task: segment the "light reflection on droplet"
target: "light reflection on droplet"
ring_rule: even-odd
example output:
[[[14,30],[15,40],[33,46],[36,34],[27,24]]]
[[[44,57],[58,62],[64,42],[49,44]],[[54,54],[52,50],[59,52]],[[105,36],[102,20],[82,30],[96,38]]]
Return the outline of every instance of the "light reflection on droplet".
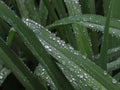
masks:
[[[117,80],[116,79],[112,79],[112,83],[115,84],[117,83]]]

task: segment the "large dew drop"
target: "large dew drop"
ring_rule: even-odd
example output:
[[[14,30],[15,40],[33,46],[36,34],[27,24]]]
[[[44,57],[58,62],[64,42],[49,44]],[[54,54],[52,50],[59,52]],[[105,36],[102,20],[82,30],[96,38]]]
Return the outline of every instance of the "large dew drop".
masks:
[[[0,73],[0,79],[1,81],[4,77],[4,74],[2,73]]]
[[[112,79],[112,83],[115,84],[117,83],[117,80],[116,79]]]

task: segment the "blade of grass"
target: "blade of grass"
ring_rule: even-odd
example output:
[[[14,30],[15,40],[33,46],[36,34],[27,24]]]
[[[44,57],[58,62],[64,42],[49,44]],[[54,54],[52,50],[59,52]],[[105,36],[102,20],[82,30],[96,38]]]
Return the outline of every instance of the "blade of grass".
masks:
[[[58,35],[64,40],[69,43],[74,47],[76,48],[76,44],[75,39],[73,32],[71,28],[71,26],[64,26],[66,27],[62,26],[64,27],[58,29]],[[55,9],[58,14],[58,19],[61,18],[68,16],[67,15],[64,4],[62,0],[56,0],[58,1],[54,0],[52,1]]]
[[[74,16],[70,16],[70,17],[59,20],[48,26],[46,27],[50,29],[53,28],[55,28],[59,26],[70,24],[77,23],[93,30],[97,31],[98,32],[99,31],[104,32],[104,26],[106,18],[102,16],[96,15],[87,14],[86,16],[86,14],[81,16],[80,15]],[[113,35],[111,36],[116,36],[118,39],[120,36],[120,29],[119,31],[120,27],[120,22],[114,19],[111,19],[110,24],[109,30],[109,34]]]
[[[63,0],[56,0],[58,1],[54,0],[53,1],[54,6],[55,5],[57,11],[60,18],[66,17],[67,15],[64,5]]]
[[[90,33],[92,46],[94,55],[98,54],[99,53],[98,46],[98,33],[93,31]],[[87,9],[88,7],[88,11],[85,12],[88,13],[95,14],[96,13],[95,8],[95,0],[87,0],[88,4],[84,4],[84,5],[88,5]],[[82,2],[83,2],[83,1],[82,0]],[[82,6],[83,6],[83,5],[82,4]]]
[[[59,66],[68,79],[70,81],[76,90],[91,90],[93,88],[92,85],[88,84],[88,82],[85,81],[85,80],[81,79],[83,77],[88,74],[85,74],[85,71],[82,77],[82,73],[79,74],[75,73],[75,71],[72,70],[70,68],[72,68],[70,67],[69,68],[62,64],[61,64],[58,63]],[[79,71],[78,71],[79,72]],[[81,78],[80,77],[81,77]]]
[[[59,19],[55,11],[55,9],[54,5],[50,4],[54,1],[43,0],[44,3],[47,9],[49,14],[50,14],[51,20],[51,21],[55,21]],[[61,30],[61,28],[58,28],[58,32],[57,30],[58,36],[60,36],[63,40],[67,41],[67,38],[65,34],[65,31]]]
[[[11,46],[14,36],[15,32],[16,31],[12,28],[11,28],[8,35],[7,40],[7,45],[10,46]]]
[[[34,76],[31,72],[25,65],[22,61],[18,59],[16,55],[7,47],[3,40],[0,39],[0,54],[2,54],[0,57],[3,61],[5,64],[6,65],[7,65],[18,79],[19,81],[20,79],[20,81],[23,85],[24,87],[25,85],[26,89],[35,90],[40,89],[40,88],[44,90],[45,90],[45,85],[44,87],[43,80],[41,84],[41,80]]]
[[[52,21],[54,21],[58,19],[58,18],[54,10],[54,7],[49,3],[51,2],[47,0],[43,0],[44,3],[46,7],[47,8],[50,15],[52,19]]]
[[[38,14],[37,9],[35,5],[35,1],[33,0],[25,0],[25,5],[27,9],[28,13],[29,11],[29,16],[28,14],[29,18],[30,18],[34,20],[39,23],[41,22]]]
[[[17,5],[20,13],[21,17],[28,18],[29,13],[26,7],[25,2],[25,1],[20,0],[16,0]]]
[[[119,7],[120,0],[115,0],[117,1],[113,1],[111,11],[112,9],[111,17],[114,18],[120,19],[120,12],[118,12],[120,5]],[[105,15],[107,15],[107,12],[108,8],[107,8],[109,4],[107,3],[111,0],[104,0],[103,3],[103,4]]]
[[[38,9],[39,12],[40,24],[44,26],[45,26],[47,21],[48,11],[43,1],[44,0],[41,0],[39,6],[39,11]]]
[[[116,60],[118,57],[119,59],[120,53],[120,47],[115,47],[117,48],[108,49],[107,55],[109,62],[109,63]],[[100,54],[96,54],[98,55],[95,55],[95,61],[99,60],[100,56]]]
[[[73,25],[73,30],[75,34],[77,44],[78,50],[80,50],[81,53],[87,56],[89,56],[87,57],[91,59],[92,57],[92,52],[90,44],[91,44],[90,39],[88,35],[87,29],[84,27],[77,24],[73,24],[72,27]],[[81,8],[81,6],[80,6],[78,1],[74,1],[70,0],[69,1],[65,1],[65,3],[68,9],[69,14],[72,16],[78,15],[82,15]]]
[[[86,83],[86,85],[85,86],[85,81],[84,80],[80,80],[80,78],[75,76],[77,75],[72,71],[69,70],[69,68],[65,68],[67,67],[59,63],[57,63],[58,65],[61,69],[65,75],[68,80],[70,81],[73,86],[74,86],[75,90],[79,90],[79,89],[84,87],[84,89],[83,90],[85,89],[90,90],[87,88],[89,88]],[[47,81],[50,87],[54,90],[56,90],[56,88],[54,84],[49,76],[44,68],[39,64],[36,69],[35,72],[36,75],[42,77],[43,77],[43,79]]]
[[[120,19],[119,15],[120,17],[120,12],[118,12],[120,6],[119,5],[120,1],[118,0],[114,1],[113,0],[111,11],[112,11],[111,16],[111,17],[116,19],[119,20]],[[108,44],[109,42],[108,48],[112,48],[115,47],[120,46],[120,40],[111,36],[109,36],[109,40]],[[104,5],[105,4],[107,5],[103,7],[109,6],[107,4],[107,3],[108,2],[103,1]],[[107,8],[103,9],[106,11],[107,11]],[[110,0],[108,0],[108,1],[109,1]],[[105,14],[106,16],[106,13]]]
[[[114,61],[107,64],[107,70],[108,72],[119,69],[120,67],[120,58],[118,58],[118,59]]]
[[[82,8],[82,12],[85,13],[95,13],[95,0],[81,0],[80,3]]]
[[[109,31],[109,27],[111,12],[112,4],[112,0],[110,0],[110,2],[107,16],[105,25],[104,32],[103,36],[102,43],[100,51],[100,61],[99,59],[98,63],[101,67],[102,68],[106,70],[107,68],[107,64],[108,60],[107,57],[107,53],[108,47],[107,49],[108,45],[108,41]]]
[[[68,90],[66,89],[73,90],[73,87],[71,85],[60,70],[54,61],[49,60],[50,58],[50,56],[43,47],[41,43],[38,40],[33,32],[18,18],[3,2],[0,2],[0,17],[4,18],[3,19],[14,27],[16,31],[20,36],[24,42],[26,46],[30,49],[33,54],[37,59],[38,61],[42,63],[47,71],[54,82],[56,86],[59,89],[61,89]],[[41,61],[41,56],[44,59],[42,60]]]

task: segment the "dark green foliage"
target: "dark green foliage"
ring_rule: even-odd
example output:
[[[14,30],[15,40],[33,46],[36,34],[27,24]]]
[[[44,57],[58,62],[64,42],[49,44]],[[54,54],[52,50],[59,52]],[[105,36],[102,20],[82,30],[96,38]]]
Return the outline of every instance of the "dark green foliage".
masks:
[[[120,90],[120,36],[120,22],[119,20],[120,16],[120,12],[118,12],[120,8],[120,0],[1,0],[0,3],[0,90],[62,90]]]

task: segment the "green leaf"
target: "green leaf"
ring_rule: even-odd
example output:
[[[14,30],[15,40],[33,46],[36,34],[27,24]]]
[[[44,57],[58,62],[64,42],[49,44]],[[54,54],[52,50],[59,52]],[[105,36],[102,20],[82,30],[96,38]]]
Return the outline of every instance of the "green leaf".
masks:
[[[39,12],[40,24],[44,26],[45,24],[46,26],[47,15],[48,17],[48,11],[43,1],[44,0],[41,0],[39,6]]]
[[[120,58],[118,58],[118,59],[114,61],[107,64],[107,68],[108,72],[114,70],[116,70],[120,68]]]
[[[98,31],[96,32],[100,31],[103,32],[104,30],[104,26],[106,18],[102,16],[98,15],[85,14],[83,15],[71,16],[57,21],[52,24],[46,27],[50,29],[51,28],[55,28],[59,26],[70,24],[77,23],[84,26],[84,27],[91,28],[93,30]],[[113,36],[120,37],[120,29],[119,31],[120,27],[120,22],[114,19],[111,19],[110,24],[109,30],[109,34],[111,34]]]
[[[31,72],[25,65],[22,61],[18,59],[18,58],[6,45],[3,40],[0,39],[0,54],[2,54],[1,57],[0,55],[1,61],[2,59],[5,64],[6,65],[7,65],[17,78],[23,85],[26,89],[35,90],[39,89],[40,88],[44,89],[44,90],[46,89],[42,81],[42,84],[40,79],[39,79],[31,73]]]
[[[11,28],[8,35],[7,40],[7,45],[10,46],[11,46],[14,36],[15,32],[14,28]]]
[[[107,61],[108,63],[107,53],[108,47],[107,49],[108,45],[108,42],[109,30],[110,19],[111,13],[112,4],[112,0],[110,0],[110,2],[107,16],[105,25],[104,29],[103,40],[102,38],[102,43],[100,51],[100,58],[98,62],[98,63],[102,68],[106,70],[107,68]]]
[[[26,1],[16,0],[17,5],[20,13],[21,17],[28,18],[29,13],[26,7],[25,2]]]
[[[92,51],[90,38],[89,38],[87,29],[79,24],[74,24],[72,25],[73,29],[74,33],[75,33],[75,37],[77,45],[77,49],[83,54],[87,56],[88,58],[92,59],[92,53],[93,55]],[[80,6],[78,1],[74,1],[70,0],[69,1],[65,1],[65,3],[68,9],[69,15],[74,15],[72,16],[78,15],[82,15],[81,8],[81,6]]]

